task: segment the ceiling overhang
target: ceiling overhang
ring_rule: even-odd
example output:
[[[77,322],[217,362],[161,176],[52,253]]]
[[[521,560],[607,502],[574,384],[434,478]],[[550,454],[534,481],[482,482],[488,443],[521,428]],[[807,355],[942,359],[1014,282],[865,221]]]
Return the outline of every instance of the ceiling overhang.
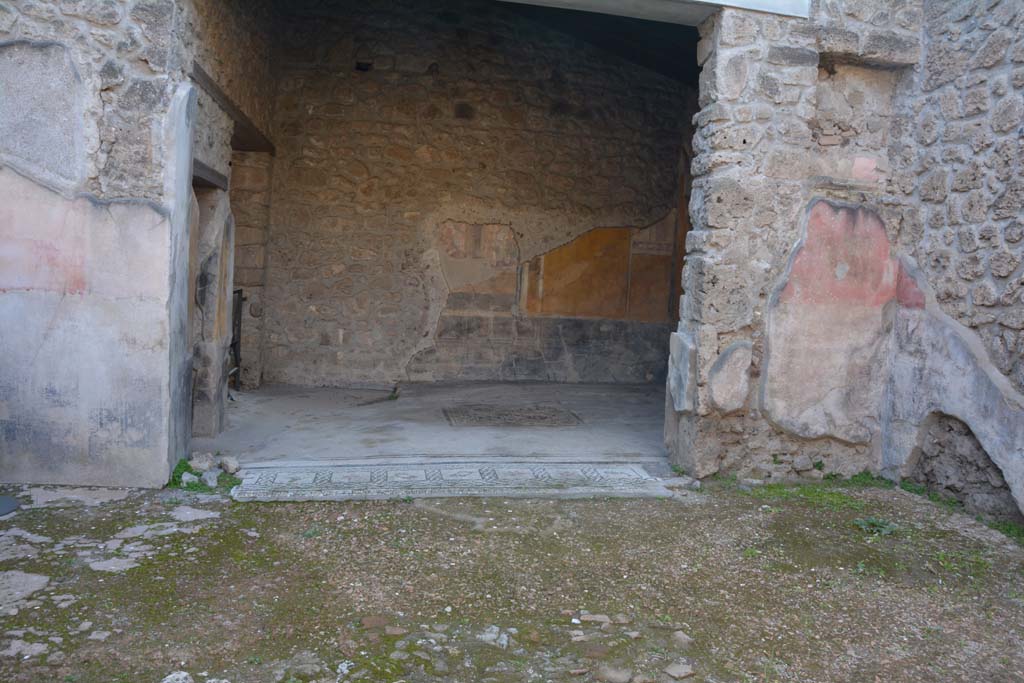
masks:
[[[694,26],[698,25],[722,7],[731,7],[797,17],[809,17],[809,0],[605,0],[504,0],[504,1],[631,17],[656,21]]]

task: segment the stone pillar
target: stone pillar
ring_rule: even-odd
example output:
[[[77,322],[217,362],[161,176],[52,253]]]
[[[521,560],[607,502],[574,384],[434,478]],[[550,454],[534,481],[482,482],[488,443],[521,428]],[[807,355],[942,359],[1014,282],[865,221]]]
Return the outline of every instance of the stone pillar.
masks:
[[[679,328],[672,338],[665,431],[666,443],[674,462],[699,478],[724,469],[760,476],[798,472],[820,477],[823,470],[851,474],[878,466],[877,430],[860,431],[855,441],[846,437],[851,430],[832,430],[830,424],[795,429],[764,408],[763,391],[769,354],[768,323],[775,296],[786,283],[791,261],[802,245],[809,210],[816,199],[829,198],[844,205],[869,206],[897,217],[886,225],[898,231],[898,202],[888,198],[893,184],[886,137],[892,126],[900,68],[915,64],[919,56],[920,11],[888,9],[885,2],[817,6],[809,21],[725,8],[702,25],[698,54],[702,67],[690,210],[693,227],[687,238]],[[808,378],[792,377],[795,384]]]

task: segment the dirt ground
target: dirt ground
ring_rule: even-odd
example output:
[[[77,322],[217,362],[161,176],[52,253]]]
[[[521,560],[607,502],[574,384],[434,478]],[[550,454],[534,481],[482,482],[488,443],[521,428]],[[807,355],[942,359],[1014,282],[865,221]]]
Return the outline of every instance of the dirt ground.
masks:
[[[569,501],[474,499],[389,502],[265,504],[233,503],[223,494],[12,488],[26,507],[0,521],[0,678],[9,683],[70,682],[95,683],[365,681],[866,681],[1023,681],[1024,672],[1024,547],[961,512],[905,491],[872,483],[745,487],[724,479],[674,499]]]

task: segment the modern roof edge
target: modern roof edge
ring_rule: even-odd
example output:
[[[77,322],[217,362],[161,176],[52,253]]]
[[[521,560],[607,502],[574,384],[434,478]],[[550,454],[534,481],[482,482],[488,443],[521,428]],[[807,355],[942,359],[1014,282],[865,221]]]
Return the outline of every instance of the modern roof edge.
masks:
[[[718,9],[724,7],[730,7],[805,18],[809,15],[809,0],[503,0],[505,1],[624,16],[679,24],[698,25]]]

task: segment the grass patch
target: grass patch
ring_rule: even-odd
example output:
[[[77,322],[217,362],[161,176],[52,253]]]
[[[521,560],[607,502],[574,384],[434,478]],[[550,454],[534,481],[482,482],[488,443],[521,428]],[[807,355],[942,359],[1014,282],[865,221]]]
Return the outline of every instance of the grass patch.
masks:
[[[889,536],[895,533],[899,528],[896,524],[886,519],[875,517],[866,517],[853,520],[853,524],[871,537]]]
[[[978,578],[984,575],[991,567],[991,562],[978,551],[938,551],[931,557],[942,571],[959,577]]]
[[[197,493],[228,492],[234,487],[242,483],[242,479],[223,472],[219,472],[217,484],[215,488],[210,487],[200,481],[183,484],[182,477],[186,472],[198,477],[202,474],[194,470],[189,466],[187,460],[181,459],[174,469],[169,483],[169,487]]]
[[[871,473],[867,471],[864,471],[838,483],[842,485],[855,488],[870,488],[891,489],[895,487],[895,483],[885,478]]]
[[[766,484],[752,488],[749,493],[754,497],[762,500],[789,501],[803,503],[813,507],[820,507],[835,510],[862,510],[866,504],[830,486],[822,484],[798,484],[792,485],[779,483],[777,484]]]
[[[964,504],[955,498],[944,496],[935,491],[931,491],[924,485],[908,480],[904,480],[900,482],[900,488],[905,491],[928,498],[932,502],[945,508],[950,511],[961,511]]]
[[[1024,547],[1024,525],[1016,522],[1001,520],[989,520],[984,522],[991,528],[1002,533]]]
[[[173,488],[182,488],[182,484],[181,480],[183,474],[188,473],[198,476],[198,475],[188,464],[186,459],[179,460],[172,473],[169,486]]]

